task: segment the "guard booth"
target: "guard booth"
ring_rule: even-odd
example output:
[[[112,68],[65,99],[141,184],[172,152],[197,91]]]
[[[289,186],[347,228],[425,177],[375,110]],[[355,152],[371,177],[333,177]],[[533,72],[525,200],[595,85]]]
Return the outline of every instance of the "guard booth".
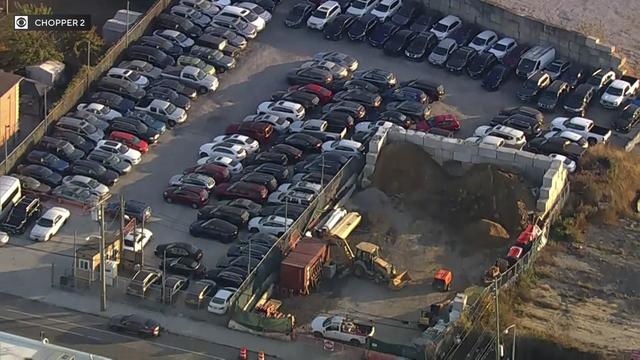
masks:
[[[87,243],[77,248],[75,256],[74,277],[76,287],[88,287],[94,282],[99,281],[100,267],[100,238],[92,235],[87,241]],[[121,261],[121,241],[118,233],[113,233],[106,236],[105,243],[105,256],[107,283],[113,282],[117,274],[117,268]]]

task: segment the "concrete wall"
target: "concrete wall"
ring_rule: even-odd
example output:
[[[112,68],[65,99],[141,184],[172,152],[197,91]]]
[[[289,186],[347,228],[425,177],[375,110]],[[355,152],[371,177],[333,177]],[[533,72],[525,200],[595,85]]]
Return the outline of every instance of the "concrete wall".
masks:
[[[595,67],[601,67],[618,69],[625,64],[626,59],[615,52],[615,47],[600,43],[599,39],[576,32],[560,28],[537,19],[516,14],[512,10],[504,8],[500,5],[493,3],[489,0],[421,0],[430,8],[438,10],[445,14],[453,14],[461,17],[463,21],[472,22],[480,26],[514,38],[521,42],[532,45],[548,43],[554,46],[561,56],[582,63]]]
[[[539,187],[539,195],[537,201],[537,210],[543,214],[550,210],[563,190],[567,179],[567,172],[560,160],[554,160],[547,156],[535,154],[529,152],[483,144],[479,145],[466,142],[460,139],[449,138],[427,133],[395,128],[390,130],[380,128],[369,144],[369,152],[366,157],[366,163],[363,173],[362,187],[370,185],[379,153],[385,144],[392,142],[408,142],[419,146],[441,165],[448,163],[456,163],[466,167],[470,167],[475,164],[490,164],[509,171],[522,174],[526,179]]]

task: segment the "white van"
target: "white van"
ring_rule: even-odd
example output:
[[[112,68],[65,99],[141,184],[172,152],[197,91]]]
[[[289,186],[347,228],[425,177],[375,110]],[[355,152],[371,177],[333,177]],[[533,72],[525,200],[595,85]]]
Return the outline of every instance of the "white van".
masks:
[[[527,78],[537,71],[544,69],[555,60],[556,52],[555,48],[551,46],[535,46],[526,52],[521,58],[516,69],[516,75],[524,79]]]
[[[224,15],[242,20],[253,25],[259,33],[261,31],[265,28],[266,23],[265,20],[256,14],[249,10],[244,8],[231,5],[224,7],[217,15]]]
[[[4,219],[4,217],[13,206],[19,201],[22,196],[21,189],[21,185],[20,180],[14,177],[2,175],[0,178],[0,218]]]

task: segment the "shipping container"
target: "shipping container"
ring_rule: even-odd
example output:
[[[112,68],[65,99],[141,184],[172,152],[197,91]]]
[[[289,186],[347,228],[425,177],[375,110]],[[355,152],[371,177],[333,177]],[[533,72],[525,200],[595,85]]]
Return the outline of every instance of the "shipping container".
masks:
[[[296,252],[292,252],[281,262],[280,283],[280,287],[289,291],[295,294],[309,294],[310,290],[316,286],[320,278],[323,265],[322,261],[325,251],[324,249],[318,247],[318,252],[314,255],[305,254]]]
[[[301,240],[292,251],[293,252],[305,254],[309,255],[322,254],[322,264],[326,263],[329,259],[329,245],[327,241],[316,238],[309,237],[305,237],[301,239]]]

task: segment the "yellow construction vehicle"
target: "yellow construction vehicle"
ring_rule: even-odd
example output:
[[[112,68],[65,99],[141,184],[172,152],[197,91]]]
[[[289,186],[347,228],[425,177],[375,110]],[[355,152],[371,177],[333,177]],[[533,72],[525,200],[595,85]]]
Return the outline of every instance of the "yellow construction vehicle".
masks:
[[[393,289],[399,289],[405,287],[411,279],[407,271],[399,272],[394,265],[381,257],[380,252],[380,247],[375,244],[367,242],[362,242],[356,245],[356,251],[354,252],[346,240],[338,238],[338,241],[342,246],[348,259],[351,263],[351,267],[354,274],[359,277],[367,277],[371,278],[377,283],[388,283],[389,287]]]

